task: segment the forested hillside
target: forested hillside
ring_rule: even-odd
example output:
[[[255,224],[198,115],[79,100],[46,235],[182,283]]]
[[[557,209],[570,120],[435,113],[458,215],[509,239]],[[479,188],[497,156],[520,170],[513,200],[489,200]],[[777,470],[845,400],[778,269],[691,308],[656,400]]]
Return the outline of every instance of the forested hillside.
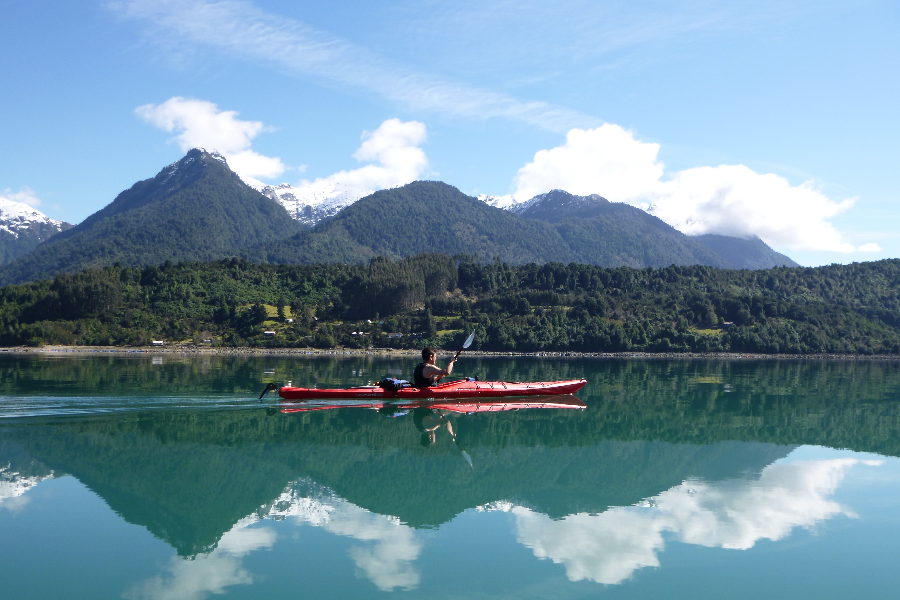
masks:
[[[566,241],[549,223],[529,220],[487,205],[444,183],[419,181],[397,188],[377,192],[359,200],[341,211],[337,216],[290,240],[267,243],[245,253],[246,258],[253,260],[288,264],[338,262],[364,262],[375,256],[385,256],[395,259],[430,252],[453,255],[463,253],[515,263],[575,260]]]
[[[72,228],[71,224],[63,222],[57,226],[53,223],[36,223],[26,228],[19,228],[13,231],[8,227],[0,227],[0,265],[8,263],[28,254],[44,242],[61,232]]]
[[[454,349],[472,328],[477,332],[475,349],[502,351],[730,351],[776,353],[821,353],[900,354],[900,260],[809,268],[779,268],[755,271],[731,271],[702,266],[632,269],[556,263],[511,266],[499,261],[485,265],[469,257],[426,254],[395,261],[377,257],[365,265],[258,265],[238,259],[144,267],[112,267],[60,275],[51,280],[0,288],[0,345],[81,344],[96,345],[145,344],[154,339],[215,344],[295,347],[374,346],[418,347],[426,343]]]
[[[442,182],[418,181],[397,188],[380,191],[359,200],[328,220],[289,239],[264,243],[242,252],[243,257],[258,262],[293,264],[366,262],[375,255],[397,259],[422,253],[469,254],[488,260],[496,258],[513,265],[552,262],[576,262],[609,267],[628,266],[635,268],[701,264],[725,268],[759,268],[797,265],[791,259],[775,252],[759,240],[746,240],[725,236],[690,237],[643,210],[621,203],[610,202],[598,196],[575,196],[559,189],[543,194],[510,211],[494,208]]]
[[[795,264],[788,258],[773,251],[762,242],[715,235],[708,240],[687,236],[647,212],[621,203],[611,203],[598,196],[575,196],[559,189],[536,197],[515,211],[505,211],[473,198],[442,182],[418,181],[396,188],[379,191],[357,201],[310,230],[291,218],[282,205],[246,185],[217,153],[195,148],[152,178],[134,184],[111,203],[69,230],[28,243],[24,238],[2,258],[13,262],[0,266],[0,284],[21,283],[77,271],[114,265],[140,267],[172,261],[207,261],[238,257],[262,264],[303,264],[342,263],[363,265],[376,256],[398,259],[423,253],[466,254],[486,263],[496,259],[514,265],[554,262],[637,268],[700,264],[726,268],[760,268]]]
[[[691,237],[694,241],[708,248],[717,254],[730,268],[739,269],[760,269],[781,266],[796,267],[800,265],[788,257],[773,250],[759,238],[745,239],[715,234],[705,234]]]
[[[210,260],[237,255],[237,249],[261,242],[289,237],[301,229],[281,205],[248,187],[227,166],[219,155],[194,148],[184,158],[162,170],[156,177],[139,182],[119,195],[114,201],[76,226],[54,236],[24,256],[0,268],[0,283],[15,283],[51,277],[59,273],[116,264],[139,266],[162,263],[168,260]]]

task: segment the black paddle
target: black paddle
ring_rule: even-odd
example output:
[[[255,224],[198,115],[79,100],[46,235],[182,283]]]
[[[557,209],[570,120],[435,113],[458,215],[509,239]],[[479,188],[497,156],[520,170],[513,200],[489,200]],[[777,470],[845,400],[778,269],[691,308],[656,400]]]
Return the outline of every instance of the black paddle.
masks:
[[[275,391],[278,387],[273,383],[269,383],[266,387],[261,394],[258,401],[262,401],[267,394],[271,391]]]

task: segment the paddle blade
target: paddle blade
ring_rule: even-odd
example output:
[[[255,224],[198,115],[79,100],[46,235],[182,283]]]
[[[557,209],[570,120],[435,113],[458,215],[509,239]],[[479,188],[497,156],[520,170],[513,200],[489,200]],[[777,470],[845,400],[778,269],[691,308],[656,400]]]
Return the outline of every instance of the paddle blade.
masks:
[[[270,391],[275,391],[277,386],[273,383],[269,383],[263,391],[259,397],[259,399],[261,402]]]
[[[461,349],[466,349],[470,347],[474,340],[475,334],[474,330],[463,344]]]

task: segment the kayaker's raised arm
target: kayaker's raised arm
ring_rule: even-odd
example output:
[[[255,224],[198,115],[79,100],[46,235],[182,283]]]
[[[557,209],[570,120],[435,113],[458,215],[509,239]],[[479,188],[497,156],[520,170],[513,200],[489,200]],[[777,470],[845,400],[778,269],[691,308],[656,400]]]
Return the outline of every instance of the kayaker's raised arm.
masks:
[[[429,347],[425,347],[422,352],[423,362],[418,365],[414,371],[413,382],[416,387],[423,388],[433,385],[442,378],[452,373],[453,368],[456,358],[451,359],[446,369],[441,369],[435,365],[436,353],[436,349]]]

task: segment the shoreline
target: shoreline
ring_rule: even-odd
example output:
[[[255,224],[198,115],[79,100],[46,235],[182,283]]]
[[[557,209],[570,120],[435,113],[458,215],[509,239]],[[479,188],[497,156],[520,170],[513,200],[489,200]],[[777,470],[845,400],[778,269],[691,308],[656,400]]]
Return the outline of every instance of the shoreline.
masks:
[[[271,348],[236,347],[232,348],[172,344],[162,347],[55,346],[31,347],[0,347],[0,354],[33,355],[41,356],[92,355],[101,354],[115,356],[155,355],[208,356],[275,356],[417,356],[421,352],[417,349],[371,348],[365,349]],[[585,358],[617,359],[718,360],[859,360],[900,361],[900,355],[870,355],[827,353],[823,354],[793,354],[719,353],[586,352],[570,351],[500,352],[467,350],[465,355],[485,357]],[[456,353],[452,351],[438,350],[439,356],[449,356]]]

